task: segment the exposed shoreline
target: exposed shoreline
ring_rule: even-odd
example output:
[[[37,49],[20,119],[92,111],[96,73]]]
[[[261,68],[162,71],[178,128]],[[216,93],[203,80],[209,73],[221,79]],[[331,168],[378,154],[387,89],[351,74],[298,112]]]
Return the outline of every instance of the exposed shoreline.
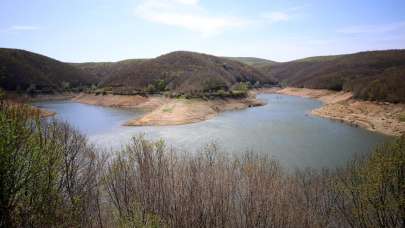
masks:
[[[163,126],[189,124],[199,122],[210,119],[217,116],[220,112],[244,109],[250,107],[261,106],[266,103],[255,98],[255,93],[249,93],[248,98],[238,99],[233,99],[229,98],[209,100],[197,99],[184,99],[168,98],[161,96],[149,96],[151,97],[135,96],[107,95],[103,96],[100,95],[82,94],[71,100],[86,104],[105,106],[109,107],[132,108],[143,109],[148,112],[142,117],[127,121],[124,125],[127,126]]]
[[[57,114],[55,113],[57,112],[53,112],[45,109],[40,108],[30,105],[26,105],[33,113],[38,114],[40,118],[44,118],[51,117]],[[26,103],[12,100],[7,100],[8,103],[13,106],[16,105],[23,105]]]
[[[277,93],[281,94],[305,97],[315,99],[322,101],[324,105],[317,109],[312,110],[310,114],[317,116],[336,120],[367,129],[371,131],[377,132],[392,136],[399,136],[405,133],[405,122],[400,120],[400,116],[405,114],[405,104],[395,104],[384,102],[378,102],[358,100],[352,98],[352,93],[348,92],[339,92],[327,90],[286,87],[288,88],[274,90],[260,90],[260,92],[269,93]]]
[[[41,96],[29,101],[36,101],[68,99],[78,102],[86,104],[111,107],[144,109],[147,113],[142,117],[130,120],[123,125],[128,126],[162,126],[188,124],[199,122],[210,119],[225,111],[239,110],[251,107],[261,106],[266,103],[255,98],[257,93],[274,93],[304,97],[315,99],[322,101],[324,105],[317,109],[312,110],[311,114],[317,116],[331,119],[343,122],[377,132],[392,136],[399,136],[405,133],[405,122],[400,120],[400,116],[405,114],[405,104],[395,104],[384,102],[376,102],[353,99],[351,92],[339,92],[327,90],[288,87],[286,88],[280,88],[258,89],[250,91],[248,98],[238,99],[233,99],[229,98],[223,99],[206,100],[198,99],[181,99],[169,98],[162,96],[153,96],[145,97],[141,96],[109,95],[75,94],[67,94],[55,96]],[[52,116],[56,114],[39,108],[42,117]]]
[[[151,111],[162,105],[167,102],[168,102],[168,98],[164,98],[163,96],[151,96],[147,97],[136,95],[103,95],[83,94],[79,94],[70,100],[85,104],[95,105],[108,107],[127,108],[137,108],[144,109],[148,111]]]

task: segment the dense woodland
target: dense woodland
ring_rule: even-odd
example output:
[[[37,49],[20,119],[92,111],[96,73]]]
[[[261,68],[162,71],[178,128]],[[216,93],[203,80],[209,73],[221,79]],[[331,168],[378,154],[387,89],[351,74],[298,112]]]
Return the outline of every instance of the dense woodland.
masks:
[[[85,92],[91,92],[99,94],[138,94],[165,93],[171,96],[185,95],[189,97],[208,97],[239,96],[241,93],[232,93],[234,87],[242,83],[247,84],[248,88],[273,86],[277,85],[321,89],[329,89],[339,91],[352,91],[355,98],[371,100],[405,103],[405,50],[372,51],[346,55],[312,57],[284,63],[279,63],[267,60],[255,58],[236,58],[222,57],[190,52],[174,52],[151,59],[133,59],[116,62],[90,63],[65,63],[40,55],[21,50],[2,48],[0,52],[0,86],[7,90],[13,90],[28,94],[43,93],[52,93],[64,91]]]
[[[17,91],[23,93],[45,93],[62,92],[68,89],[73,88],[87,87],[88,86],[95,82],[95,78],[83,71],[70,65],[50,58],[45,56],[22,50],[12,49],[0,48],[0,87],[7,90]]]
[[[388,51],[380,51],[364,52],[347,55],[316,57],[308,58],[285,63],[275,64],[270,66],[262,67],[262,71],[275,78],[283,85],[320,89],[329,89],[339,91],[352,91],[355,97],[361,99],[394,102],[405,102],[405,50],[390,50]]]
[[[0,227],[312,227],[404,227],[405,223],[405,140],[404,136],[378,148],[366,156],[355,158],[339,170],[286,170],[275,160],[266,155],[247,152],[240,156],[232,156],[220,150],[217,144],[208,145],[196,153],[179,152],[165,146],[163,141],[153,142],[145,140],[142,136],[135,137],[122,151],[100,151],[87,142],[86,138],[66,123],[41,120],[37,112],[25,106],[8,104],[2,100],[0,107]]]
[[[133,72],[138,65],[147,59],[130,59],[126,60],[117,62],[98,62],[76,63],[71,63],[71,65],[80,69],[97,79],[97,84],[103,84],[107,78],[112,78],[120,76],[118,75],[128,74],[129,72]]]
[[[253,67],[257,69],[259,69],[262,67],[267,67],[279,63],[277,62],[265,59],[258,58],[252,57],[223,57],[225,58],[236,61],[240,62]]]
[[[39,55],[25,51],[13,49],[0,49],[0,86],[7,90],[14,90],[24,93],[48,93],[66,91],[72,91],[95,92],[101,94],[113,93],[129,95],[133,94],[168,93],[175,96],[180,95],[187,95],[191,97],[220,94],[226,96],[235,96],[230,91],[241,83],[247,83],[252,86],[274,85],[275,81],[269,79],[257,69],[243,63],[225,58],[190,52],[175,52],[152,59],[134,59],[117,62],[87,63],[64,63]]]
[[[138,90],[147,87],[157,81],[162,80],[165,84],[165,89],[173,92],[186,93],[202,93],[210,91],[229,90],[232,86],[241,82],[248,82],[253,85],[257,84],[274,84],[274,81],[268,79],[264,74],[252,67],[239,62],[209,55],[189,52],[173,52],[154,59],[146,60],[130,71],[115,77],[108,78],[101,86],[127,86]]]

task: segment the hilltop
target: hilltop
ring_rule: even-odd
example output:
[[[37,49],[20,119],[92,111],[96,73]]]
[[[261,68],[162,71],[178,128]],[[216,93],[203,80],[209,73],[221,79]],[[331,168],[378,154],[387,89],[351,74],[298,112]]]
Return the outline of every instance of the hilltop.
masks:
[[[81,70],[68,64],[56,60],[42,55],[22,50],[14,49],[0,48],[0,87],[1,87],[7,90],[20,90],[23,92],[37,92],[46,93],[56,91],[61,91],[69,87],[74,87],[87,86],[95,82],[95,79]]]
[[[199,94],[210,91],[229,90],[235,85],[239,83],[250,83],[250,85],[259,85],[274,84],[275,82],[255,68],[240,62],[210,55],[191,52],[179,51],[163,55],[156,58],[142,61],[136,64],[136,67],[129,68],[130,70],[122,71],[118,74],[109,77],[100,85],[106,87],[121,87],[130,90],[168,90],[173,92],[191,94]]]
[[[311,57],[284,63],[269,65],[259,68],[262,72],[266,73],[268,77],[274,78],[285,86],[300,87],[316,89],[326,89],[338,91],[348,91],[353,92],[354,97],[360,99],[394,102],[405,102],[405,50],[388,50],[386,51],[373,51],[344,55]]]
[[[225,58],[243,63],[259,69],[263,67],[268,67],[278,63],[278,62],[270,60],[260,58],[252,57],[225,57]]]
[[[192,52],[180,51],[167,54],[151,59],[131,59],[115,62],[66,63],[41,55],[23,50],[2,48],[0,52],[0,86],[5,89],[31,93],[50,93],[74,89],[78,92],[90,87],[90,85],[98,86],[98,91],[129,95],[133,94],[169,92],[173,94],[184,94],[198,97],[204,94],[218,94],[226,96],[232,95],[232,91],[245,90],[249,87],[255,87],[275,84],[276,82],[252,66],[259,63],[259,59],[243,58],[238,61],[226,58]],[[250,66],[241,62],[249,62]]]

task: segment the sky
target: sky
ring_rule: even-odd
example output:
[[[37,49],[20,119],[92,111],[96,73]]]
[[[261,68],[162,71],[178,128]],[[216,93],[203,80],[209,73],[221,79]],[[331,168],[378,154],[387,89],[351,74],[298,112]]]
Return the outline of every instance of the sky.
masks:
[[[132,58],[152,58],[173,51],[182,50],[199,52],[222,56],[258,57],[279,61],[288,61],[310,56],[341,54],[372,50],[405,49],[405,0],[399,0],[233,0],[49,0],[0,0],[0,47],[23,49],[45,55],[65,62],[116,61]]]

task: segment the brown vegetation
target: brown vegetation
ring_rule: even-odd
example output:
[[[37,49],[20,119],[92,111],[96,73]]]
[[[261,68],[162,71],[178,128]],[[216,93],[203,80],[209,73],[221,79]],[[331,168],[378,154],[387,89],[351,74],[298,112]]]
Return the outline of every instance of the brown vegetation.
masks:
[[[84,72],[70,65],[50,58],[45,56],[22,50],[2,48],[0,48],[0,87],[6,90],[12,90],[21,93],[33,94],[38,93],[53,93],[56,91],[62,91],[74,88],[78,89],[82,86],[85,86],[94,83],[94,79]]]
[[[146,59],[130,59],[122,61],[114,62],[98,62],[76,63],[72,63],[73,66],[78,68],[97,79],[97,83],[103,83],[106,79],[110,77],[114,77],[131,72],[133,72],[136,67]]]
[[[38,54],[16,49],[0,49],[0,85],[7,90],[14,90],[27,94],[50,93],[63,91],[88,92],[99,94],[134,95],[165,93],[173,97],[185,95],[190,97],[207,98],[211,99],[217,96],[235,97],[239,93],[232,93],[232,87],[242,82],[248,83],[249,87],[258,88],[278,84],[289,86],[352,92],[354,97],[366,100],[386,101],[394,103],[405,102],[405,80],[404,76],[405,68],[405,50],[374,51],[345,55],[312,57],[284,63],[279,63],[263,59],[253,58],[239,58],[221,57],[184,51],[174,52],[151,59],[132,59],[116,62],[88,63],[63,63]]]
[[[253,57],[223,57],[225,58],[243,63],[247,65],[249,65],[258,69],[262,68],[263,67],[268,67],[275,64],[278,64],[278,62],[273,61],[265,59]]]
[[[204,54],[189,52],[174,52],[152,59],[143,61],[129,71],[113,77],[109,77],[101,86],[130,87],[127,89],[144,90],[160,80],[164,83],[163,89],[178,93],[195,94],[200,94],[207,92],[221,90],[229,90],[235,84],[242,82],[249,82],[253,85],[258,83],[261,84],[267,83],[271,84],[275,82],[270,79],[254,68],[236,61]]]
[[[389,50],[387,51],[379,51],[363,52],[347,55],[316,57],[299,60],[283,63],[269,65],[261,68],[261,70],[277,80],[283,85],[294,87],[301,87],[317,89],[326,89],[338,91],[348,91],[352,92],[354,97],[366,100],[372,100],[394,102],[405,102],[405,50]]]
[[[215,144],[209,145],[196,154],[183,153],[168,149],[162,141],[150,142],[141,137],[134,138],[128,146],[107,159],[87,143],[86,139],[66,124],[55,122],[40,122],[24,112],[24,107],[15,108],[2,103],[0,111],[0,226],[11,227],[189,227],[402,227],[404,223],[403,215],[405,211],[404,196],[404,185],[405,137],[401,138],[391,144],[384,145],[367,157],[356,159],[340,170],[299,170],[289,173],[268,156],[247,152],[240,156],[232,156],[221,152]]]
[[[259,62],[263,64],[270,61],[243,57],[243,61],[236,61],[226,58],[191,52],[174,52],[151,59],[132,59],[116,62],[84,63],[65,63],[40,55],[23,50],[11,49],[0,49],[0,86],[9,91],[16,91],[21,94],[28,94],[32,95],[65,92],[85,92],[97,94],[132,95],[139,95],[161,93],[165,92],[172,97],[185,95],[190,97],[209,98],[220,96],[237,97],[244,94],[233,91],[232,87],[240,83],[247,83],[253,87],[271,85],[276,82],[269,78],[256,69],[242,62],[254,63]]]

